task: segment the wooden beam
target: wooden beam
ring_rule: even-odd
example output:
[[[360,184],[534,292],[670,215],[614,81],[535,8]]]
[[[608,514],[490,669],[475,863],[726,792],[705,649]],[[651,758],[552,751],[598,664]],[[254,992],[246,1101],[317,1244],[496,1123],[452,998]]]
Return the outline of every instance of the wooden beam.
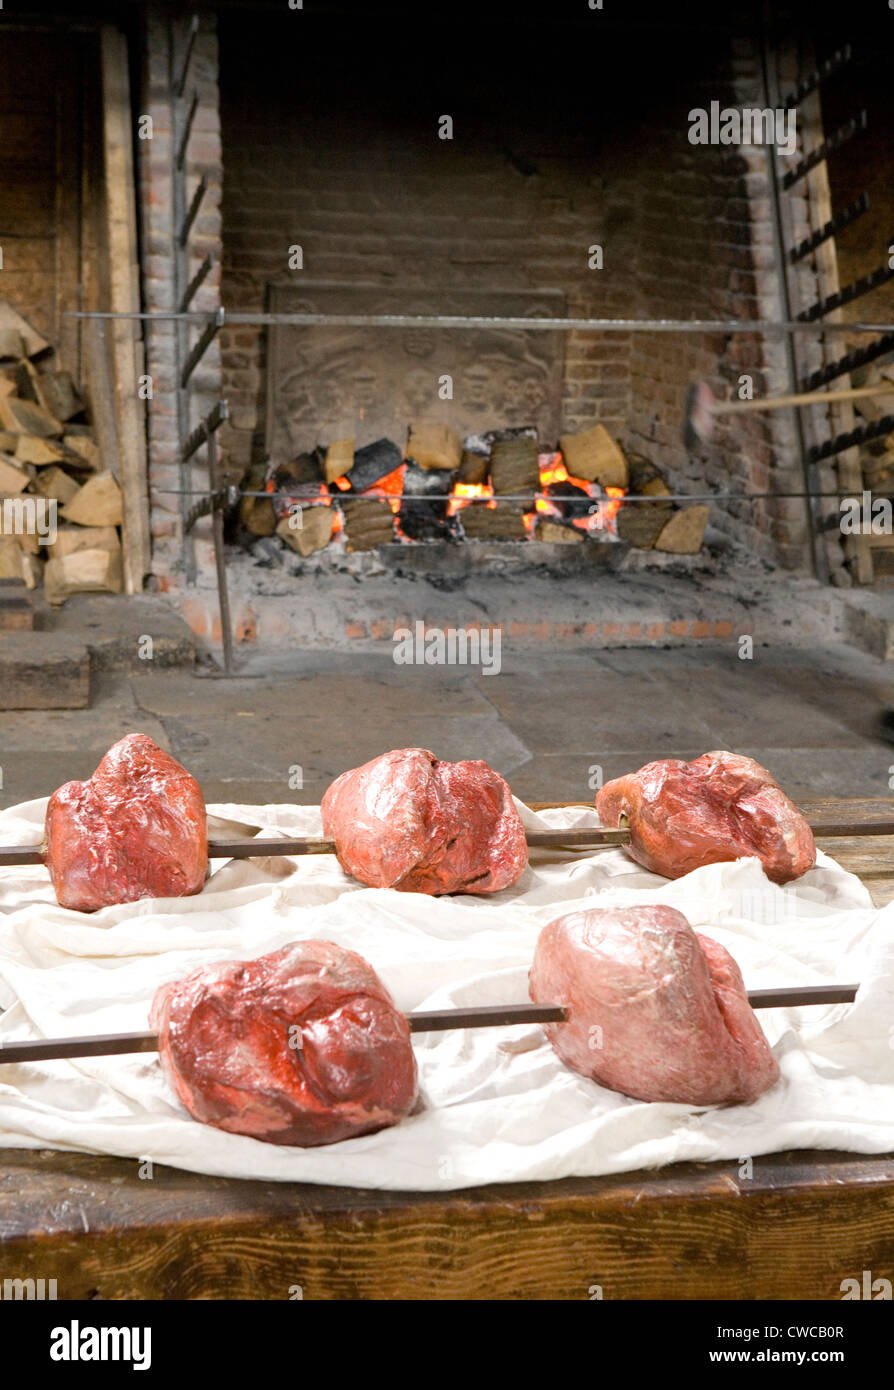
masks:
[[[112,26],[103,26],[101,38],[103,107],[103,136],[106,206],[106,230],[111,310],[124,313],[140,310],[140,290],[132,144],[132,121],[126,36]],[[141,592],[150,561],[146,442],[144,411],[138,395],[138,376],[142,359],[139,320],[112,320],[109,332],[117,441],[117,473],[124,499],[122,534],[125,587],[128,594]]]

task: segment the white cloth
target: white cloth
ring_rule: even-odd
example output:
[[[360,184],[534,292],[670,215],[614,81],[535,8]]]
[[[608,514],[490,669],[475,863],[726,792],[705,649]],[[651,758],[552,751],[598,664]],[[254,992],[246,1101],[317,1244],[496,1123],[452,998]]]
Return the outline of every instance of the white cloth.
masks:
[[[169,1090],[154,1054],[0,1066],[0,1146],[44,1147],[131,1156],[214,1175],[397,1189],[444,1190],[485,1183],[604,1174],[681,1160],[739,1159],[788,1148],[823,1147],[869,1153],[894,1150],[894,907],[876,911],[860,881],[822,854],[818,867],[784,890],[769,883],[755,859],[705,868],[672,883],[643,871],[618,850],[548,856],[538,851],[516,888],[488,897],[431,898],[363,887],[345,876],[332,856],[214,863],[204,891],[194,898],[142,902],[84,915],[57,907],[44,868],[0,869],[0,1040],[145,1029],[154,989],[209,960],[256,957],[296,939],[325,938],[357,951],[372,963],[402,1009],[526,1001],[529,968],[539,930],[551,919],[575,908],[645,903],[669,903],[733,952],[748,987],[863,982],[856,1004],[760,1013],[783,1075],[777,1085],[752,1105],[701,1110],[681,1104],[641,1103],[604,1089],[563,1066],[536,1025],[416,1035],[422,1099],[418,1111],[394,1128],[320,1149],[287,1148],[225,1133],[192,1120]],[[320,834],[319,808],[227,806],[209,807],[212,833],[221,834],[223,817],[289,834]],[[36,843],[41,839],[45,800],[0,812],[0,845]],[[519,805],[529,828],[596,824],[595,812],[585,808],[535,813]]]

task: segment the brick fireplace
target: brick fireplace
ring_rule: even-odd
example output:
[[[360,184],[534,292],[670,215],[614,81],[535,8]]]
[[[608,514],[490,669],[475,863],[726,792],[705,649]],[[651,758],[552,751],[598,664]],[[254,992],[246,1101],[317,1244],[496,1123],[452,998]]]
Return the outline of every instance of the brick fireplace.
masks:
[[[181,442],[224,399],[229,410],[218,437],[222,480],[248,494],[227,512],[227,553],[237,638],[263,637],[271,570],[283,603],[331,565],[342,570],[349,515],[387,517],[371,567],[447,575],[529,566],[558,572],[622,564],[614,531],[566,549],[553,531],[395,525],[380,508],[332,487],[325,451],[350,438],[356,452],[387,438],[405,461],[410,429],[441,427],[465,446],[461,465],[442,471],[448,489],[462,481],[471,436],[528,433],[543,470],[566,439],[601,427],[645,480],[683,498],[720,493],[804,492],[803,464],[791,414],[749,415],[719,430],[710,449],[686,449],[681,435],[688,386],[703,377],[726,397],[748,376],[757,395],[785,392],[791,385],[784,340],[757,333],[546,332],[504,327],[503,318],[741,320],[783,318],[767,152],[759,147],[690,144],[691,108],[767,106],[766,76],[780,93],[789,91],[816,60],[815,47],[781,32],[764,55],[750,6],[714,25],[670,23],[644,40],[641,24],[576,13],[547,26],[485,15],[443,24],[434,47],[418,15],[224,4],[200,11],[195,36],[181,10],[141,3],[122,20],[130,47],[140,272],[144,311],[176,310],[186,278],[204,275],[189,308],[228,315],[177,401],[178,367],[202,330],[162,320],[144,326],[151,555],[148,586],[170,594],[205,639],[216,640],[216,579],[211,517],[183,526],[192,501],[211,486],[202,449],[184,467]],[[801,577],[813,574],[813,549],[803,498],[780,496],[714,503],[702,551],[673,560],[682,573],[718,573],[741,561]],[[341,517],[327,554],[295,554],[269,528],[246,532],[246,511],[289,466],[308,496],[317,487]],[[496,319],[492,327],[446,329],[238,323],[268,310],[324,314],[457,315]],[[855,568],[834,522],[838,504],[826,500],[818,512],[834,523],[817,538],[827,578],[847,586]],[[809,180],[785,194],[786,229],[792,243],[811,235],[822,213]],[[197,200],[185,265],[174,269],[179,217],[171,168],[182,161],[186,201]],[[823,298],[820,261],[806,256],[794,271],[796,308]],[[799,120],[796,160],[825,138],[821,108]],[[843,242],[846,274],[861,274],[879,248]],[[857,191],[846,160],[829,166],[838,203]],[[820,368],[840,339],[805,349],[800,370]],[[668,557],[644,548],[629,561],[635,571],[667,568]],[[833,492],[840,480],[834,456],[816,470],[818,488]],[[171,101],[183,53],[191,55],[179,107]],[[814,438],[827,438],[835,423],[811,414]],[[598,477],[588,499],[601,505],[607,495]],[[589,525],[570,511],[557,519],[567,527]],[[835,122],[849,106],[831,91]],[[435,486],[406,473],[399,486]],[[862,313],[883,319],[887,298]]]

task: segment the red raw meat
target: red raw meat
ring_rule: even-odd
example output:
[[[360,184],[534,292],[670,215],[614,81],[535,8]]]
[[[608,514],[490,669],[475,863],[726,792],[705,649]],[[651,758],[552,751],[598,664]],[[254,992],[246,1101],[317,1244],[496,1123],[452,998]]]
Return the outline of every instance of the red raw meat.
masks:
[[[63,784],[49,799],[46,816],[47,865],[59,905],[86,912],[144,898],[181,897],[201,892],[208,865],[205,803],[196,780],[146,735],[132,734],[119,741],[107,752],[89,781]]]
[[[441,762],[428,750],[412,748],[389,752],[337,778],[322,798],[323,834],[335,839],[338,859],[345,871],[367,885],[437,895],[461,892],[479,894],[496,892],[516,882],[527,865],[527,846],[524,828],[505,780],[483,761]]]
[[[562,1004],[569,1012],[568,1022],[545,1025],[545,1032],[559,1056],[575,1070],[609,1088],[636,1099],[706,1105],[752,1102],[776,1082],[780,1071],[748,1000],[738,965],[717,942],[694,932],[684,915],[668,906],[584,910],[554,920],[540,934],[529,979],[532,1000]]]
[[[656,761],[606,784],[596,796],[596,806],[602,825],[615,827],[625,815],[631,830],[630,855],[647,868],[668,878],[677,878],[705,865],[751,856],[759,857],[768,878],[781,885],[805,874],[816,862],[816,848],[810,826],[767,771],[750,758],[715,750],[687,763],[674,759]]]
[[[203,965],[181,981],[160,986],[151,1005],[150,1026],[158,1033],[162,1068],[181,1101],[195,1119],[227,1131],[278,1144],[307,1147],[337,1142],[397,1124],[414,1106],[418,1076],[407,1023],[370,965],[358,955],[327,941],[296,942],[256,960]]]

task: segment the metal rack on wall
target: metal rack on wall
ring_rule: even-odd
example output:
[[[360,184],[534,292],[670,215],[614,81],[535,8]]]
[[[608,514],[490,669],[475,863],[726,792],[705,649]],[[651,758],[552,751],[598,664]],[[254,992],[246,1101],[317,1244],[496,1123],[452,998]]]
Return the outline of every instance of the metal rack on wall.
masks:
[[[824,330],[856,331],[856,326],[842,323],[840,310],[893,277],[894,270],[886,263],[848,285],[840,287],[835,237],[867,212],[870,199],[865,191],[839,212],[833,212],[826,161],[830,155],[867,131],[867,112],[861,109],[806,153],[793,168],[781,172],[773,146],[766,146],[774,225],[774,247],[783,316],[818,327],[825,365],[808,372],[794,331],[786,336],[786,351],[790,391],[815,391],[844,376],[843,386],[850,386],[850,372],[894,351],[894,336],[880,325],[877,341],[835,357]],[[864,484],[858,446],[894,431],[894,414],[864,425],[856,425],[851,402],[837,402],[828,407],[831,438],[810,438],[816,424],[807,414],[811,406],[795,408],[797,440],[802,462],[815,573],[822,582],[829,579],[829,566],[823,538],[825,525],[820,503],[819,464],[834,457],[839,485],[848,494],[861,495]],[[766,105],[771,109],[797,109],[804,127],[823,135],[819,95],[822,84],[854,60],[851,45],[846,44],[800,79],[793,91],[781,95],[766,28],[762,47]],[[862,532],[845,538],[845,553],[855,579],[863,585],[873,580],[871,538]],[[806,188],[813,232],[794,245],[785,194],[802,182]],[[804,307],[797,302],[796,268],[807,255],[813,257],[819,298]]]
[[[198,87],[189,84],[200,23],[198,15],[192,15],[183,38],[179,38],[177,21],[170,20],[172,165],[171,170],[174,237],[175,373],[180,479],[180,507],[184,572],[188,585],[196,582],[196,563],[192,532],[199,517],[210,513],[218,591],[225,672],[232,672],[233,646],[224,547],[224,509],[228,503],[226,490],[221,490],[216,433],[227,416],[227,402],[220,399],[195,429],[191,430],[190,383],[193,374],[224,325],[225,313],[221,306],[213,314],[202,316],[204,324],[196,341],[190,345],[191,303],[213,268],[213,256],[209,253],[190,280],[190,236],[209,187],[208,175],[202,173],[191,197],[187,200],[186,169],[190,138],[200,103]],[[195,455],[204,447],[208,472],[206,505],[190,506]]]

